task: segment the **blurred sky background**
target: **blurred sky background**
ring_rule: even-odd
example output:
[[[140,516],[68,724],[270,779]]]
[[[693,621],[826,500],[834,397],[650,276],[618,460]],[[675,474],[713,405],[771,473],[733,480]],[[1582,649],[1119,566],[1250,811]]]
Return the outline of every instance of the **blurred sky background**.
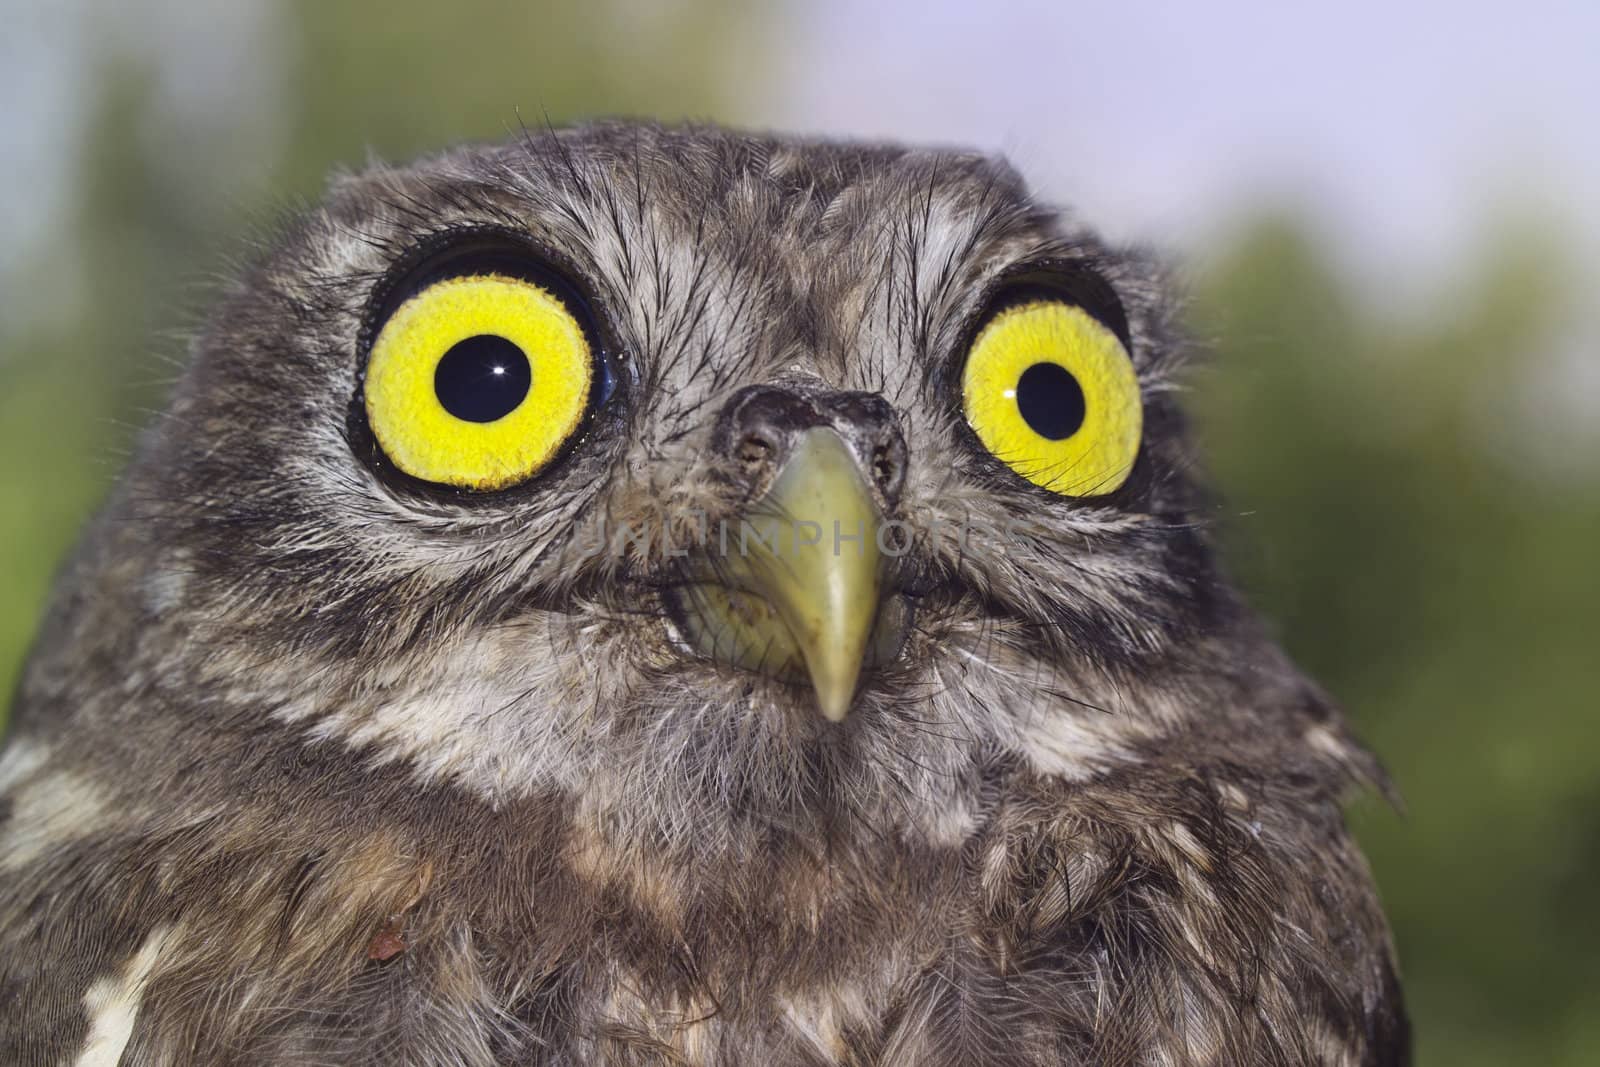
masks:
[[[1194,379],[1192,407],[1225,504],[1214,519],[1236,572],[1276,623],[1289,649],[1335,693],[1394,772],[1408,804],[1404,817],[1366,801],[1353,811],[1395,925],[1423,1065],[1600,1064],[1600,746],[1596,609],[1600,584],[1600,6],[1581,3],[1468,4],[1004,3],[683,0],[571,3],[391,0],[382,5],[310,0],[0,0],[0,575],[0,684],[10,687],[59,557],[124,460],[134,433],[162,399],[214,283],[282,213],[315,199],[329,171],[539,124],[615,114],[691,117],[818,132],[980,145],[1007,153],[1047,199],[1069,204],[1116,239],[1158,243],[1181,257],[1192,286],[1194,327],[1219,353]]]

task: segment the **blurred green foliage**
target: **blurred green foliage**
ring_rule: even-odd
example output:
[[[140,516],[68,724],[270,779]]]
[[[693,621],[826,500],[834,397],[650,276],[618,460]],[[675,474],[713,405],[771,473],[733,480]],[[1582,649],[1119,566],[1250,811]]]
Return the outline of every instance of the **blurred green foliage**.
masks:
[[[1600,915],[1593,904],[1600,863],[1600,731],[1595,731],[1595,606],[1600,603],[1600,458],[1580,455],[1550,466],[1537,409],[1521,402],[1574,292],[1559,244],[1512,229],[1484,245],[1477,273],[1403,317],[1377,313],[1353,293],[1290,214],[1251,221],[1195,289],[1195,321],[1223,355],[1196,376],[1194,403],[1203,446],[1228,506],[1217,514],[1234,570],[1278,624],[1287,646],[1348,708],[1396,777],[1409,809],[1403,818],[1370,801],[1353,813],[1394,919],[1423,1067],[1532,1063],[1575,1066],[1600,1061]],[[10,689],[58,559],[120,466],[136,427],[161,398],[201,304],[188,295],[219,262],[219,235],[248,230],[278,205],[253,202],[266,191],[311,199],[332,167],[360,165],[368,153],[397,159],[468,137],[498,137],[517,127],[613,113],[726,117],[737,97],[726,56],[757,49],[763,26],[735,0],[675,5],[669,18],[651,18],[649,47],[619,47],[632,6],[401,2],[374,9],[306,1],[288,9],[282,133],[252,191],[196,196],[208,177],[170,159],[171,144],[182,143],[188,164],[238,149],[238,129],[162,131],[151,71],[112,51],[92,89],[99,106],[84,139],[76,212],[34,274],[44,284],[69,277],[81,292],[69,325],[28,325],[20,289],[5,293],[0,322],[0,557],[10,592],[0,611],[0,684]]]

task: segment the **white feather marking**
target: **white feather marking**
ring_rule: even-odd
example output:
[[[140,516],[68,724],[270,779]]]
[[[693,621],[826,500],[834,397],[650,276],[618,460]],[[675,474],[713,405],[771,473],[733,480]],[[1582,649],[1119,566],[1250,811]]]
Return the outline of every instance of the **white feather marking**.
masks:
[[[0,841],[0,870],[14,870],[34,862],[50,848],[89,834],[102,825],[106,804],[103,791],[85,776],[69,772],[60,772],[31,778],[12,792],[12,816]]]
[[[0,791],[7,790],[30,777],[46,763],[50,753],[45,746],[22,738],[16,738],[0,756]]]
[[[129,959],[117,975],[98,979],[90,985],[84,996],[84,1006],[90,1021],[89,1033],[84,1046],[73,1063],[73,1067],[116,1067],[120,1060],[133,1033],[145,986],[155,968],[172,933],[171,926],[162,926],[152,932],[135,955]]]

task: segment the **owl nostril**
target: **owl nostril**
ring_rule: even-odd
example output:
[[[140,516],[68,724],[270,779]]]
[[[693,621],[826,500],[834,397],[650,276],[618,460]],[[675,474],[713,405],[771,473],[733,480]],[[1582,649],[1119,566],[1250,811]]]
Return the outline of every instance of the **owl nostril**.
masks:
[[[880,482],[887,482],[895,475],[895,467],[889,456],[887,447],[879,445],[874,451],[873,458],[873,470],[875,475]]]
[[[872,474],[879,490],[888,500],[897,500],[903,486],[905,473],[905,448],[897,432],[893,440],[878,444],[872,451],[871,462]]]
[[[735,458],[748,473],[755,473],[768,463],[776,450],[776,446],[769,440],[761,435],[752,433],[741,438],[735,451]]]
[[[823,421],[808,399],[786,389],[762,385],[743,389],[727,404],[713,431],[712,448],[729,463],[730,468],[751,492],[759,491],[784,463],[796,435]]]

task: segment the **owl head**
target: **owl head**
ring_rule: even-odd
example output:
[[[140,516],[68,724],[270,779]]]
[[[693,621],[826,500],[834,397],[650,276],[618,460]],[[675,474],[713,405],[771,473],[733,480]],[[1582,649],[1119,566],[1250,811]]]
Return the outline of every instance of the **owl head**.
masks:
[[[1140,764],[1180,732],[1255,730],[1242,690],[1303,685],[1257,634],[1214,569],[1173,385],[1185,349],[1169,287],[1152,258],[1109,248],[1076,221],[1036,201],[1005,162],[978,155],[617,124],[539,133],[343,178],[235,283],[195,343],[195,360],[76,567],[120,621],[99,639],[92,610],[59,614],[123,676],[181,713],[184,727],[163,735],[175,761],[246,750],[268,735],[350,754],[498,804],[544,792],[568,797],[619,833],[711,842],[735,826],[855,825],[959,838],[990,769],[1009,765],[1074,780]]]

